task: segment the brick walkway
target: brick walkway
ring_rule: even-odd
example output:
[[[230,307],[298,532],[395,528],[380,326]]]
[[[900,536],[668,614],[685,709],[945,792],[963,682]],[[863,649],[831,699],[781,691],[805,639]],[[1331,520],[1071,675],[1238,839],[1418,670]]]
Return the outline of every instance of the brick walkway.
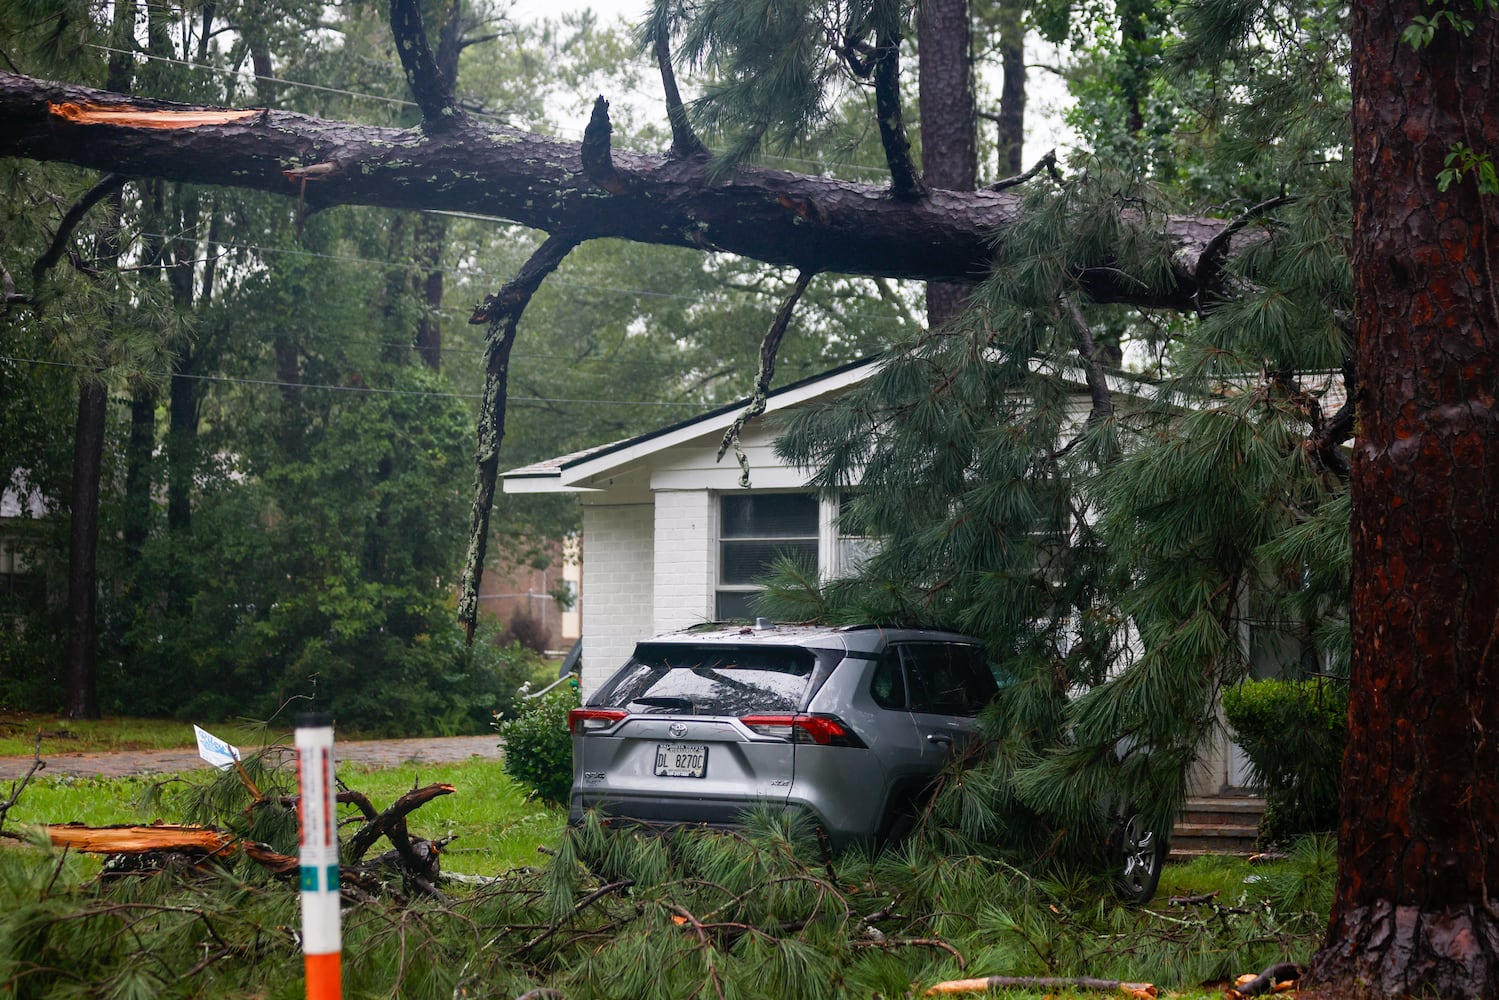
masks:
[[[382,766],[392,766],[408,762],[433,763],[462,761],[477,757],[499,760],[501,756],[497,735],[343,742],[335,744],[335,761]],[[113,777],[186,771],[209,766],[192,750],[125,751],[96,753],[50,752],[44,740],[41,756],[47,766],[37,773],[39,777],[64,775]],[[31,756],[0,757],[0,781],[19,779],[32,766]]]

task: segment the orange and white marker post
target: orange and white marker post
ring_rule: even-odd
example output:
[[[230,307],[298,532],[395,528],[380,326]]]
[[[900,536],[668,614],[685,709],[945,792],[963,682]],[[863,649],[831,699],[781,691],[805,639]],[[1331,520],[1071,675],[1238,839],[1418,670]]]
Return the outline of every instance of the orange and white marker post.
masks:
[[[333,752],[334,734],[331,717],[325,713],[307,713],[298,717],[294,736],[299,760],[300,879],[303,943],[307,1000],[341,1000],[341,945],[338,841]]]

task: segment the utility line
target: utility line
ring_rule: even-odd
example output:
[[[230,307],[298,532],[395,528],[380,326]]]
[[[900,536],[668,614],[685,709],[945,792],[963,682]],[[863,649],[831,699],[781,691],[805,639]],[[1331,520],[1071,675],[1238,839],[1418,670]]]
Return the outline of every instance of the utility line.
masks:
[[[296,248],[272,247],[258,244],[215,240],[215,246],[266,253],[290,255],[384,268],[405,270],[420,274],[437,272],[452,277],[474,277],[496,281],[499,276],[488,270],[475,267],[441,267],[431,268],[412,262],[403,262],[349,255],[330,254]],[[558,286],[601,293],[674,300],[697,303],[704,296],[625,287],[601,285],[565,278],[552,277],[544,287]],[[139,238],[198,244],[199,240],[196,236],[141,232]],[[755,294],[755,290],[732,286],[721,286],[704,294],[723,293]]]
[[[472,400],[482,398],[482,394],[390,389],[374,387],[292,382],[268,379],[258,379],[166,372],[148,373],[159,378],[182,379],[242,385],[334,391],[356,393]],[[508,396],[508,402],[552,405],[557,404],[571,404],[615,406],[690,407],[701,410],[710,408],[714,404],[691,401],[622,401],[618,400],[524,396]],[[85,370],[97,372],[105,369],[98,366],[6,355],[0,355],[0,361]]]
[[[407,108],[418,107],[413,101],[271,76],[260,76],[249,70],[215,66],[152,53],[117,48],[96,43],[85,43],[87,47],[100,51],[173,64],[243,80],[264,80],[277,85],[295,87]],[[803,164],[825,170],[831,166],[823,160],[783,155],[765,158],[767,163]],[[525,126],[517,125],[511,120],[483,111],[467,111],[475,117],[521,131],[531,131]],[[839,168],[871,176],[884,176],[884,171],[877,167],[843,163]],[[573,128],[549,125],[556,134],[581,139],[581,131]],[[649,154],[651,150],[634,149],[630,151]]]
[[[346,255],[330,254],[296,248],[272,247],[257,244],[219,240],[214,245],[228,248],[328,260],[336,262],[368,265],[388,269],[400,269],[422,274],[435,272],[454,277],[474,277],[496,281],[499,276],[485,269],[473,267],[442,267],[430,268],[414,262],[403,262]],[[693,302],[699,301],[699,296],[642,289],[600,285],[564,279],[548,281],[547,285],[558,284],[573,288],[606,293],[670,299]],[[141,232],[139,238],[198,244],[196,236]],[[746,291],[742,289],[727,289],[731,291]]]

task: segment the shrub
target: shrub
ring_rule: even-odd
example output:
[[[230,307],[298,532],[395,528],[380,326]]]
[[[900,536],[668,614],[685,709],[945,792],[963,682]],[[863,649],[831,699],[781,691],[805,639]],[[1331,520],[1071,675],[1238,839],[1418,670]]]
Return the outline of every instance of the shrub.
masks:
[[[496,723],[504,744],[504,769],[513,778],[532,789],[535,797],[547,802],[561,804],[568,800],[572,777],[572,743],[567,721],[568,711],[579,704],[578,690],[574,681],[561,685],[529,704],[518,717]]]
[[[1347,693],[1346,681],[1250,681],[1224,692],[1224,710],[1237,743],[1248,756],[1252,773],[1268,803],[1260,834],[1271,842],[1285,842],[1303,834],[1329,831],[1337,828],[1340,767],[1346,738]]]

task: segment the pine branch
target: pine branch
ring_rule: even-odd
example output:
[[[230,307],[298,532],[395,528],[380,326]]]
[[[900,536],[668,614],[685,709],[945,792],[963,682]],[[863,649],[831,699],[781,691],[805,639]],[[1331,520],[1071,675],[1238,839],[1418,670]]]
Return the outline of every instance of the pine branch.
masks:
[[[1031,180],[1043,170],[1047,172],[1051,179],[1060,186],[1066,186],[1058,168],[1055,150],[1053,149],[1043,156],[1033,167],[1021,174],[1001,180],[988,186],[987,190],[997,192],[1018,186]]]
[[[628,889],[636,885],[633,879],[624,879],[604,885],[588,894],[574,906],[565,921],[558,921],[548,925],[544,931],[523,944],[515,953],[520,954],[529,951],[547,940],[559,931],[564,924],[595,903],[614,893]]]
[[[1225,992],[1225,1000],[1235,1000],[1277,991],[1279,984],[1286,981],[1298,981],[1305,974],[1305,967],[1295,962],[1284,962],[1272,965],[1251,979],[1236,985]]]
[[[1214,288],[1222,274],[1223,266],[1232,237],[1249,224],[1274,208],[1296,201],[1296,197],[1283,194],[1255,205],[1230,222],[1209,241],[1198,256],[1195,272],[1197,290],[1196,295],[1199,312],[1207,311],[1205,297],[1209,289]]]
[[[13,784],[10,795],[6,801],[0,804],[0,829],[3,829],[5,815],[11,807],[15,805],[27,785],[32,779],[34,775],[46,766],[40,755],[40,750],[42,742],[42,735],[40,729],[35,738],[35,745],[33,755],[33,761],[30,767],[17,784]]]
[[[454,104],[451,82],[446,80],[437,59],[433,54],[427,37],[419,0],[390,0],[390,21],[396,47],[408,85],[421,112],[424,126],[429,129],[449,126],[463,118],[463,112]]]
[[[48,270],[57,264],[66,250],[68,241],[73,231],[90,209],[100,201],[121,189],[130,178],[122,174],[109,173],[105,175],[68,210],[47,250],[32,266],[32,279],[39,282]],[[7,288],[7,301],[11,297]]]
[[[691,127],[676,81],[670,53],[668,36],[663,28],[654,33],[653,49],[662,80],[667,117],[671,128],[673,139],[669,155],[677,159],[706,156],[708,152]]]
[[[799,275],[791,291],[782,303],[761,345],[760,362],[751,399],[744,410],[725,433],[714,461],[721,461],[728,448],[733,447],[741,470],[740,485],[746,488],[750,487],[750,468],[740,442],[741,431],[748,422],[764,412],[770,384],[773,378],[779,348],[798,300],[816,273],[804,270]]]
[[[874,76],[877,117],[883,150],[891,176],[891,193],[897,201],[917,201],[926,197],[927,190],[911,158],[909,141],[904,128],[899,84],[899,37],[892,33],[881,37],[874,63]]]
[[[572,233],[553,234],[536,250],[512,280],[484,301],[471,317],[470,324],[487,323],[484,384],[478,428],[475,495],[471,510],[471,530],[460,595],[458,613],[470,644],[477,626],[478,597],[487,547],[489,522],[498,475],[499,448],[504,438],[509,360],[521,316],[543,280],[553,272],[582,238]]]
[[[631,188],[630,179],[616,167],[612,157],[611,145],[612,125],[608,113],[609,103],[600,95],[596,100],[580,147],[580,159],[585,176],[595,184],[612,194],[621,195],[629,194]]]
[[[1076,301],[1070,297],[1063,297],[1062,306],[1073,328],[1073,338],[1084,367],[1086,382],[1092,403],[1086,425],[1092,427],[1110,418],[1114,411],[1111,393],[1107,383],[1106,375],[1098,359],[1090,325]]]

